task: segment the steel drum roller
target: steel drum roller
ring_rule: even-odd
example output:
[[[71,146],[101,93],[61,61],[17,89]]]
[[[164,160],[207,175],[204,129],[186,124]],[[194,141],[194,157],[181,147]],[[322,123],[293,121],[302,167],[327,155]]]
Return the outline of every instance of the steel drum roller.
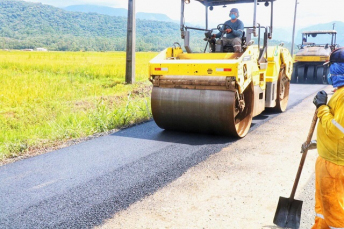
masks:
[[[153,87],[151,99],[152,113],[155,121],[159,127],[169,130],[175,130],[202,133],[225,135],[230,135],[240,137],[245,136],[251,126],[253,105],[250,101],[253,101],[252,87],[249,87],[245,96],[245,102],[248,101],[245,105],[245,109],[240,113],[236,108],[236,92],[223,90],[205,90],[189,89]]]

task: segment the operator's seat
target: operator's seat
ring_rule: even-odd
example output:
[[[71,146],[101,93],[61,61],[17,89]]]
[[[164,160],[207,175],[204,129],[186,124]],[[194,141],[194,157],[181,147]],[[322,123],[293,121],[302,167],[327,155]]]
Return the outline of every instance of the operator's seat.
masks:
[[[223,47],[223,52],[227,53],[228,52],[234,52],[234,47],[232,45],[228,44]]]
[[[234,52],[234,47],[232,45],[228,44],[223,47],[223,52]],[[241,46],[242,46],[241,50],[243,51],[243,47],[246,43],[245,31],[244,30],[242,35],[241,42]]]

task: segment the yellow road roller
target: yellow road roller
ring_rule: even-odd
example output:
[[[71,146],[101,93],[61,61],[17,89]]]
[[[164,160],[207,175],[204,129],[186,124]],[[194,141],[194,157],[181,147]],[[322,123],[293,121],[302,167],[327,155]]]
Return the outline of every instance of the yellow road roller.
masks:
[[[282,44],[275,46],[268,46],[268,40],[272,38],[273,25],[272,18],[274,0],[181,0],[181,21],[180,26],[181,36],[184,40],[184,49],[177,43],[161,52],[149,62],[149,79],[153,85],[151,100],[152,115],[157,125],[162,129],[242,137],[248,133],[253,117],[258,115],[267,108],[272,108],[279,112],[285,111],[288,102],[290,81],[293,67],[293,61],[289,52]],[[224,33],[226,28],[222,23],[215,29],[208,29],[208,10],[216,10],[216,8],[239,3],[253,3],[254,11],[253,26],[245,27],[241,42],[241,52],[235,52],[231,45],[224,46],[222,40],[224,36],[219,37],[220,42],[214,43],[213,31],[218,30]],[[203,4],[206,9],[206,19],[205,28],[186,27],[184,20],[184,10],[185,4]],[[256,14],[259,3],[271,8],[271,22],[269,26],[262,26],[256,22]],[[190,41],[191,31],[204,31],[205,49],[199,53],[193,52]]]

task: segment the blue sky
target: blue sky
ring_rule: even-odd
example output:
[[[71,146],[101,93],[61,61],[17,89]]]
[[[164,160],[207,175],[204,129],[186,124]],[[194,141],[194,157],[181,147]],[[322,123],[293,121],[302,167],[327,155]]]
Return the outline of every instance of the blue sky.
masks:
[[[343,19],[342,13],[344,4],[344,0],[298,0],[297,13],[297,30],[307,26],[330,22],[333,21],[342,21]],[[175,20],[179,20],[180,14],[180,0],[136,0],[136,12],[163,13]],[[232,6],[239,9],[240,13],[240,19],[247,25],[252,25],[253,21],[253,4],[237,4],[226,8],[220,7],[216,7],[209,15],[212,25],[223,23],[226,20],[228,20],[228,12]],[[281,28],[292,28],[293,22],[295,4],[295,0],[277,0],[274,4],[275,8],[274,17],[274,26]],[[127,0],[59,0],[26,0],[30,2],[39,2],[59,7],[63,7],[71,5],[90,4],[108,6],[116,8],[127,8],[128,2]],[[204,7],[194,0],[191,0],[191,4],[187,6],[185,21],[201,24],[204,24]],[[269,20],[270,10],[261,4],[258,8],[257,22],[263,25],[269,25]]]

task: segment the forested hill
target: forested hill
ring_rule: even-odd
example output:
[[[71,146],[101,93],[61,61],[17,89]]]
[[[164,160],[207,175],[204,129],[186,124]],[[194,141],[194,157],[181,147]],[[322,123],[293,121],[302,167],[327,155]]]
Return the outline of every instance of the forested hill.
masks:
[[[93,13],[71,12],[48,5],[14,0],[0,0],[0,48],[5,49],[32,49],[40,47],[48,48],[49,50],[72,51],[77,51],[81,50],[88,51],[121,51],[125,50],[126,44],[126,18]],[[175,23],[158,21],[142,20],[137,19],[136,25],[137,33],[137,40],[136,49],[139,51],[158,51],[170,46],[176,41],[181,42],[179,29],[179,25]]]

